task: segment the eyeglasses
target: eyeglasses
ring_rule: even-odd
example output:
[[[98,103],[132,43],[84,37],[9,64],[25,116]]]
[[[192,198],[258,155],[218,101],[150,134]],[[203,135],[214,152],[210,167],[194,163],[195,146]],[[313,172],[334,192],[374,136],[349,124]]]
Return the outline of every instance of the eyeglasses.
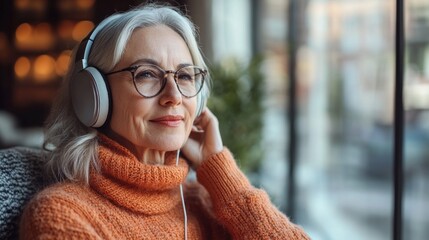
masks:
[[[105,75],[109,75],[125,71],[131,72],[134,85],[138,93],[144,97],[149,98],[154,97],[160,94],[166,86],[168,74],[174,74],[174,79],[177,87],[180,93],[187,98],[191,98],[197,95],[202,89],[207,72],[208,71],[195,66],[184,66],[176,71],[168,70],[164,70],[155,65],[149,64],[145,64],[141,65],[138,65],[125,68],[121,70],[110,72]]]

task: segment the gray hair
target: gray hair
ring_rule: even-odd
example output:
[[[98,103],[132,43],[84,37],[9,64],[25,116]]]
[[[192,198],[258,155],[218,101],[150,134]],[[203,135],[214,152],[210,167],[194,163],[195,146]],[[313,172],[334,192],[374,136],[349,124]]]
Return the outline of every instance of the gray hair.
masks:
[[[76,54],[76,48],[72,55],[71,62],[58,96],[52,107],[51,112],[46,123],[44,148],[48,150],[46,157],[46,169],[58,181],[66,180],[88,182],[91,165],[99,171],[97,130],[87,127],[80,122],[74,112],[72,106],[69,86],[76,68],[74,59]],[[166,25],[178,33],[185,41],[189,49],[195,65],[208,69],[196,41],[196,30],[192,22],[178,10],[173,7],[150,4],[137,7],[125,12],[114,14],[104,20],[108,24],[96,35],[88,60],[89,66],[92,66],[105,73],[111,71],[118,63],[122,57],[128,41],[135,29],[157,25]],[[208,75],[203,88],[197,96],[197,115],[201,112],[209,95],[210,79]]]

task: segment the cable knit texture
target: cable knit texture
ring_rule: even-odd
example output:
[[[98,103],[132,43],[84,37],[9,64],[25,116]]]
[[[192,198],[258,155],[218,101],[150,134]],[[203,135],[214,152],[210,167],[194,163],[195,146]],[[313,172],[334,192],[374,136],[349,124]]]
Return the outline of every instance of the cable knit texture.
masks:
[[[43,187],[42,160],[42,151],[39,149],[35,149],[24,147],[14,147],[12,148],[0,150],[0,239],[18,239],[18,229],[20,216],[24,207],[24,205],[33,195],[35,193]]]
[[[89,186],[78,183],[59,183],[44,190],[31,200],[24,211],[21,222],[20,239],[184,239],[184,222],[179,190],[179,185],[185,181],[190,166],[181,158],[177,167],[174,154],[167,155],[165,165],[149,165],[139,162],[132,153],[106,136],[100,135],[99,159],[101,166],[101,174],[91,169]],[[271,204],[266,193],[251,186],[246,178],[236,165],[230,152],[226,148],[220,153],[212,156],[201,165],[197,172],[198,183],[185,183],[185,198],[188,216],[188,239],[282,239],[309,239],[302,229],[293,224]]]

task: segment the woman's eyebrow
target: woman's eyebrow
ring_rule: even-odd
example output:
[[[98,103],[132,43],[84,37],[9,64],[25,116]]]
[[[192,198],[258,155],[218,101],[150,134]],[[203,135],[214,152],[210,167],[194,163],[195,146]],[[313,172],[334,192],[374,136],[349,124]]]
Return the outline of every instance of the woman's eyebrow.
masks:
[[[150,58],[142,58],[144,59],[139,59],[133,62],[130,66],[135,66],[141,64],[150,64],[155,65],[161,67],[161,64],[155,60]],[[187,66],[191,66],[194,64],[190,63],[182,63],[178,65],[177,64],[176,69],[179,69]]]
[[[156,60],[149,58],[142,58],[144,59],[139,59],[133,62],[130,66],[133,66],[141,64],[151,64],[159,66],[160,65]]]
[[[178,69],[189,66],[193,66],[193,64],[187,63],[184,63],[180,64],[175,68]]]

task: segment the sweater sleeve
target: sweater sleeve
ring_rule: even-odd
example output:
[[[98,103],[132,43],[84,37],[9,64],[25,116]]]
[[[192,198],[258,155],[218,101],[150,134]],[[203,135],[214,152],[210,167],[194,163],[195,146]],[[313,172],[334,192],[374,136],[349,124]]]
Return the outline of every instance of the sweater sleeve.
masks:
[[[228,230],[234,239],[289,239],[293,240],[298,239],[310,239],[300,227],[294,224],[271,203],[267,194],[262,190],[254,188],[237,166],[232,155],[229,150],[225,148],[221,153],[213,155],[201,164],[197,171],[197,179],[208,191],[212,200],[213,210],[216,216],[219,220]]]

